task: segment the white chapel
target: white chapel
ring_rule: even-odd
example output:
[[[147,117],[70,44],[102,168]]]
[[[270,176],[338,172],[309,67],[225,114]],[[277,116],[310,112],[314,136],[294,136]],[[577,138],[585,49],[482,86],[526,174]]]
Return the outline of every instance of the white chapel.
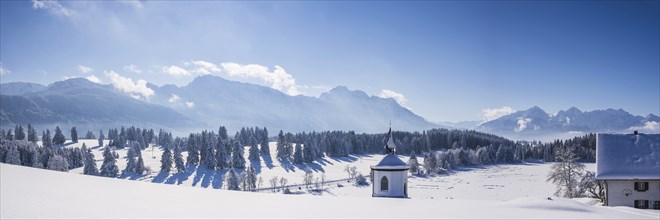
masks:
[[[371,167],[372,197],[391,197],[406,198],[408,197],[407,188],[407,178],[409,166],[395,155],[395,145],[392,136],[391,127],[388,134],[388,139],[385,148],[387,155],[376,165]]]

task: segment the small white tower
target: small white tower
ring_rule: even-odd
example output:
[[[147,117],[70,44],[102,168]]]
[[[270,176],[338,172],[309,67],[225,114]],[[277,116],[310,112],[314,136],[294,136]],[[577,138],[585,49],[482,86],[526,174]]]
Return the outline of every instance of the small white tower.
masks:
[[[388,139],[385,148],[387,155],[376,165],[371,167],[372,193],[372,197],[391,197],[406,198],[408,197],[407,188],[407,178],[409,166],[395,155],[395,146],[393,141],[391,127],[389,128]]]

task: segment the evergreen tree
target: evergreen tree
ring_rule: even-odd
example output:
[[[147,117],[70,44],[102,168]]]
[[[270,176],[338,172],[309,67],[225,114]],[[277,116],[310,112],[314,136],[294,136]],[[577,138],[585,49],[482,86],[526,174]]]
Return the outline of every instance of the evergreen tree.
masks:
[[[132,147],[128,149],[126,159],[126,165],[124,170],[122,171],[125,173],[135,173],[137,165],[135,147],[132,146]]]
[[[63,157],[59,155],[53,155],[53,156],[49,158],[47,165],[47,169],[52,170],[58,171],[62,171],[64,172],[68,171],[69,165],[66,159]]]
[[[103,130],[100,130],[99,132],[98,145],[99,147],[103,147],[104,146],[103,142],[105,138],[104,133],[103,135]]]
[[[95,176],[99,174],[94,156],[90,149],[87,149],[86,145],[84,144],[83,143],[82,150],[84,154],[84,165],[83,174],[88,175],[93,175]]]
[[[96,137],[92,131],[87,131],[86,136],[85,134],[85,139],[96,139]]]
[[[247,181],[248,191],[253,191],[256,189],[257,179],[257,175],[255,170],[251,165],[247,170]]]
[[[408,162],[408,164],[410,168],[409,170],[411,174],[416,174],[420,171],[418,170],[419,164],[417,158],[414,152],[412,152],[410,158]]]
[[[259,150],[257,146],[257,142],[254,138],[250,138],[254,141],[251,141],[252,143],[249,149],[249,154],[248,159],[251,161],[260,161]]]
[[[38,140],[37,134],[35,130],[30,123],[29,125],[28,123],[27,133],[28,137],[28,141],[36,144]]]
[[[143,175],[146,171],[146,166],[144,165],[144,161],[141,153],[138,147],[137,149],[137,161],[136,165],[135,172],[136,173],[140,175]]]
[[[26,135],[22,126],[18,125],[16,125],[15,128],[15,140],[25,140],[26,136]]]
[[[45,147],[49,147],[49,148],[53,146],[50,130],[46,129],[42,136],[42,145]]]
[[[227,144],[226,140],[219,140],[216,144],[216,167],[219,169],[224,169],[229,168],[228,158],[230,153],[226,151],[226,149],[225,145],[227,145]]]
[[[435,173],[435,171],[437,164],[436,158],[433,152],[428,152],[425,157],[424,162],[424,167],[428,175],[429,174]]]
[[[233,141],[232,139],[232,150],[233,148],[232,154],[231,167],[234,168],[241,169],[245,168],[245,159],[243,155],[244,151],[244,147],[242,145],[238,140],[234,139]]]
[[[206,147],[206,153],[203,155],[206,157],[204,161],[204,163],[208,169],[215,169],[217,165],[215,148],[214,146],[210,146],[210,142],[208,147]]]
[[[175,146],[173,155],[175,166],[177,170],[178,173],[185,171],[186,167],[185,166],[184,160],[179,146]]]
[[[11,129],[8,129],[5,138],[10,141],[14,140],[14,136]]]
[[[101,176],[110,177],[116,177],[119,171],[119,170],[116,164],[116,159],[114,154],[110,149],[110,147],[106,147],[103,153],[104,159],[103,163],[101,167],[100,174]]]
[[[227,189],[230,190],[240,190],[239,185],[238,179],[233,169],[229,169],[229,173],[228,171],[225,177],[225,184],[227,185]]]
[[[192,134],[190,134],[188,140],[188,155],[186,159],[186,164],[189,165],[195,165],[199,164],[199,150],[197,146],[197,144],[195,140],[195,136]]]
[[[303,156],[304,162],[309,163],[313,162],[316,156],[315,157],[315,152],[314,147],[311,140],[309,140],[304,144],[303,151]]]
[[[264,127],[260,134],[259,139],[260,137],[260,154],[263,156],[261,157],[266,156],[270,157],[269,143],[268,136],[268,132],[266,127]]]
[[[284,134],[282,130],[280,130],[277,141],[276,150],[277,159],[280,160],[284,160],[288,159],[286,151],[286,147],[287,143],[286,143]]]
[[[71,128],[71,139],[73,143],[78,143],[78,135],[76,127],[75,126]]]
[[[227,141],[228,139],[228,135],[227,130],[224,126],[220,126],[219,129],[219,134],[218,132],[219,140],[223,140]]]
[[[294,158],[294,163],[299,164],[304,162],[302,150],[300,143],[297,143],[295,146]]]
[[[5,163],[16,165],[20,165],[21,163],[21,159],[20,154],[17,148],[11,145],[5,157]]]
[[[579,195],[578,187],[581,176],[585,166],[577,161],[580,159],[575,153],[575,147],[571,146],[557,147],[555,154],[557,163],[553,164],[547,180],[557,185],[557,189],[554,195],[572,198]]]
[[[171,171],[172,165],[172,152],[166,147],[164,147],[164,150],[161,157],[161,172],[169,173]]]
[[[52,140],[54,145],[58,146],[62,146],[65,143],[66,139],[61,130],[59,127],[60,126],[57,126],[55,131],[55,135],[54,135]]]

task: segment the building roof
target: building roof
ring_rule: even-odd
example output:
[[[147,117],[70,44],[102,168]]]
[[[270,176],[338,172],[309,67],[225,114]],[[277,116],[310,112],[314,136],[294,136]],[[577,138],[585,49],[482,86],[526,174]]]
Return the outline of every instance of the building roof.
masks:
[[[395,155],[396,154],[387,154],[377,165],[373,166],[371,166],[372,169],[385,170],[396,170],[409,169],[409,166]]]
[[[660,134],[643,134],[597,134],[596,171],[596,178],[603,180],[623,180],[646,179],[660,179]]]

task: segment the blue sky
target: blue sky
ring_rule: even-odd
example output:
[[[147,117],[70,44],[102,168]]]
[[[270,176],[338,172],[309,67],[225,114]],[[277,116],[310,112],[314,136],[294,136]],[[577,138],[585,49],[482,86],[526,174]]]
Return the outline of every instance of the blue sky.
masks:
[[[47,84],[70,77],[85,77],[129,89],[141,90],[145,83],[185,85],[200,74],[214,74],[233,80],[255,83],[275,88],[289,94],[316,96],[332,87],[343,85],[378,96],[393,97],[416,113],[432,121],[480,120],[513,110],[522,110],[537,105],[551,113],[574,106],[584,110],[622,108],[634,114],[660,114],[660,3],[656,1],[576,1],[537,1],[343,2],[217,2],[135,1],[109,2],[91,1],[57,2],[1,1],[0,6],[0,62],[2,66],[1,82],[27,81]]]

